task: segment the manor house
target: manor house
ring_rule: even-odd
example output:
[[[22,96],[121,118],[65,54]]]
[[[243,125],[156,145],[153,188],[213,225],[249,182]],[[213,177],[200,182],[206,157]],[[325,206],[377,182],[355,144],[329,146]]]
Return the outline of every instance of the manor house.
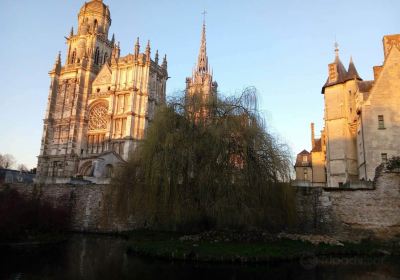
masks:
[[[313,124],[312,128],[312,149],[311,153],[305,150],[298,155],[295,166],[296,172],[296,180],[306,182],[313,186],[325,185],[329,187],[340,187],[374,180],[376,168],[392,157],[400,155],[400,34],[383,36],[384,60],[383,65],[373,67],[374,79],[370,81],[364,81],[359,75],[352,58],[346,70],[339,57],[339,50],[336,44],[335,59],[328,67],[328,78],[322,89],[325,104],[324,117],[324,127],[321,133],[321,138],[315,139]]]

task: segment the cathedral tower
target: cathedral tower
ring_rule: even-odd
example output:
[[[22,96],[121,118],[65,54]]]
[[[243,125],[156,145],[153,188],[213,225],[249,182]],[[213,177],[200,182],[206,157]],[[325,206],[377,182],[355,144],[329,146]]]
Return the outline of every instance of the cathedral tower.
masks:
[[[207,105],[214,101],[217,97],[217,92],[218,84],[213,81],[213,76],[212,72],[209,67],[207,52],[206,33],[206,25],[204,19],[203,23],[201,41],[199,54],[197,63],[193,71],[192,77],[186,78],[186,97],[185,95],[188,110],[190,115],[196,120],[200,118],[208,118],[210,114],[209,110],[207,109]]]
[[[79,12],[77,33],[72,28],[67,40],[67,52],[65,65],[62,65],[61,56],[58,54],[54,67],[50,72],[51,82],[47,108],[44,123],[44,128],[38,165],[38,178],[68,178],[80,175],[98,179],[110,177],[115,166],[124,162],[136,145],[144,136],[144,131],[153,118],[155,107],[165,102],[166,81],[168,77],[166,57],[162,65],[158,65],[158,51],[154,62],[151,58],[151,48],[149,42],[144,53],[140,53],[139,38],[131,54],[120,58],[120,46],[116,44],[114,35],[109,40],[109,31],[111,24],[111,16],[109,8],[100,0],[93,0],[83,5]]]

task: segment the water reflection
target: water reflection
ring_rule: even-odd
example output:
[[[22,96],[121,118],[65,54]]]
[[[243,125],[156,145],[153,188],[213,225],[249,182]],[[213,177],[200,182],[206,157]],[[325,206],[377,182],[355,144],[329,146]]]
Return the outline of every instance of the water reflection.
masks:
[[[7,252],[3,249],[0,253],[0,279],[94,279],[98,280],[109,279],[138,279],[142,280],[165,279],[172,279],[176,280],[185,279],[228,279],[232,280],[241,279],[302,279],[306,280],[321,279],[357,279],[374,279],[400,279],[400,265],[398,260],[378,259],[342,259],[338,260],[327,258],[317,260],[311,256],[302,260],[302,262],[264,265],[219,265],[176,262],[174,263],[128,256],[125,253],[127,241],[119,238],[104,236],[76,235],[68,242],[61,245],[31,250]]]

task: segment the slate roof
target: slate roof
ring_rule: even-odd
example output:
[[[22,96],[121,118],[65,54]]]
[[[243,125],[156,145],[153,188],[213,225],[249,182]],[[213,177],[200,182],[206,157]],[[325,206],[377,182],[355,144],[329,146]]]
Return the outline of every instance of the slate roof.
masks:
[[[302,152],[298,154],[296,160],[295,167],[311,167],[312,165],[312,160],[311,153],[306,150],[303,150]],[[303,159],[304,156],[307,156],[307,162],[304,162]]]
[[[313,147],[312,152],[322,152],[322,142],[320,138],[319,139],[315,139],[314,149]]]

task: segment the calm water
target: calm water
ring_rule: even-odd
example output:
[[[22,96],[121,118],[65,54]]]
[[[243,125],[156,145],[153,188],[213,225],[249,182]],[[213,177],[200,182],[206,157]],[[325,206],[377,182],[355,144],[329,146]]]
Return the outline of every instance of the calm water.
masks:
[[[67,243],[50,248],[43,248],[30,251],[10,254],[4,251],[0,252],[0,279],[94,279],[98,280],[109,279],[138,279],[142,280],[153,279],[188,279],[192,280],[201,279],[300,279],[308,280],[319,279],[369,279],[373,280],[380,279],[400,279],[400,260],[380,258],[374,259],[321,259],[317,260],[311,256],[307,256],[300,262],[275,265],[222,265],[200,264],[177,262],[167,262],[129,256],[125,255],[126,243],[125,239],[103,236],[86,236],[76,235]]]

